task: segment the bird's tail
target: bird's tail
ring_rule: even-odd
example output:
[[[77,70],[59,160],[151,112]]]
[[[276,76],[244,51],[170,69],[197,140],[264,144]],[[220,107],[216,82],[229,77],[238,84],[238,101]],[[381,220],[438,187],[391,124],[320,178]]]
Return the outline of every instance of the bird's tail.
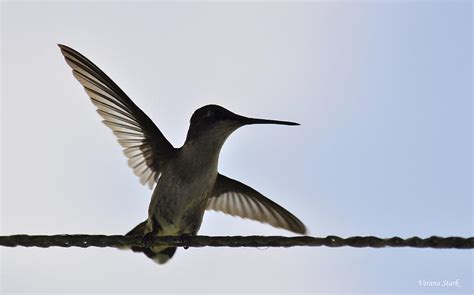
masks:
[[[148,248],[144,247],[136,246],[129,248],[134,252],[139,252],[143,253],[148,257],[154,261],[159,264],[163,264],[167,262],[175,254],[177,247],[156,246]],[[130,236],[139,235],[144,236],[145,232],[146,221],[139,224],[126,234],[126,236]]]

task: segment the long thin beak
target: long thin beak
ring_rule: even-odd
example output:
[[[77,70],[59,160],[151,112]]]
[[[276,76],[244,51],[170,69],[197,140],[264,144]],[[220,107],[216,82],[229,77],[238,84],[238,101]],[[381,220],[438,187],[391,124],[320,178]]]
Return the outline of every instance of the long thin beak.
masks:
[[[285,121],[273,120],[265,119],[251,118],[240,116],[239,115],[239,120],[243,125],[260,124],[274,124],[283,125],[296,126],[301,124],[293,122]]]

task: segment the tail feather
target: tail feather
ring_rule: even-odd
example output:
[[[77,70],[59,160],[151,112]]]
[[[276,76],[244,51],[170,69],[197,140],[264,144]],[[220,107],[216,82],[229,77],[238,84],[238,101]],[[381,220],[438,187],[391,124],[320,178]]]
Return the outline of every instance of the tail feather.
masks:
[[[173,257],[177,249],[176,247],[171,247],[157,246],[149,248],[142,247],[138,246],[134,246],[130,248],[133,252],[140,252],[145,254],[149,258],[159,264],[163,264]],[[126,236],[140,235],[143,236],[145,232],[146,221],[139,224],[126,234]]]
[[[140,235],[144,235],[146,225],[147,221],[144,221],[136,226],[125,235],[127,236]]]
[[[148,257],[154,261],[159,264],[163,264],[167,262],[168,260],[172,258],[175,253],[177,249],[176,247],[165,247],[167,248],[159,247],[154,247],[152,248],[143,248],[141,249],[144,254]],[[155,248],[159,248],[160,249],[155,249]]]

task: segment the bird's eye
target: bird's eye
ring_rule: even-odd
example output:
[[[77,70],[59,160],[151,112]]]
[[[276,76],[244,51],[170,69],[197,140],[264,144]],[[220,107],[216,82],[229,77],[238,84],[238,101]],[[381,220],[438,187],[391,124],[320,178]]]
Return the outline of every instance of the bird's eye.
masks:
[[[210,110],[208,110],[205,115],[206,118],[212,117],[213,116],[213,112]]]

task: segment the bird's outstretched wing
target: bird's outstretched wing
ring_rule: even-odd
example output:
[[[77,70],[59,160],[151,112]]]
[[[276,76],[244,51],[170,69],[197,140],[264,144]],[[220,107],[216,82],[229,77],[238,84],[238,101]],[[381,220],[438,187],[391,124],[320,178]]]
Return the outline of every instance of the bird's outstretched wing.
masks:
[[[286,229],[299,234],[305,234],[306,230],[305,226],[299,219],[282,207],[264,196],[250,187],[242,183],[222,175],[218,174],[214,188],[213,195],[208,201],[207,210],[221,211],[228,214],[267,223],[275,227]]]
[[[78,52],[71,48],[64,45],[59,45],[67,63],[72,68],[74,76],[82,85],[92,101],[97,108],[97,112],[102,116],[104,122],[113,132],[124,149],[124,153],[128,158],[128,163],[136,175],[140,178],[140,183],[148,185],[151,189],[159,176],[160,170],[167,155],[174,152],[174,148],[148,116],[138,107],[131,100],[107,75],[88,59]]]

